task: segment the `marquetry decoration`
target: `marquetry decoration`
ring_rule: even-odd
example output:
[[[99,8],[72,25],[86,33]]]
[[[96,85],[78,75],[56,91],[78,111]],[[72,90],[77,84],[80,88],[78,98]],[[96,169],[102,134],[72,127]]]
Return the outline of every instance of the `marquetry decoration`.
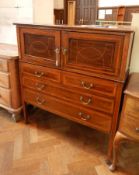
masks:
[[[36,57],[42,57],[48,59],[53,59],[54,61],[55,57],[55,38],[53,37],[41,35],[36,35],[26,34],[25,32],[24,36],[25,48],[25,54]]]
[[[102,41],[102,42],[91,40],[80,40],[71,39],[69,44],[70,48],[69,53],[69,60],[68,60],[71,65],[71,63],[76,64],[80,64],[86,66],[92,66],[96,68],[96,67],[104,69],[113,69],[114,65],[114,59],[113,61],[115,49],[115,43],[107,43]]]

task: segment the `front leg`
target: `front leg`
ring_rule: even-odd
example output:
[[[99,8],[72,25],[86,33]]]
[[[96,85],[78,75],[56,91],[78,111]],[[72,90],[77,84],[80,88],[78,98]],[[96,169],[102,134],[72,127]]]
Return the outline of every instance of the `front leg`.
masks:
[[[13,121],[18,122],[21,118],[21,114],[19,113],[14,112],[13,111],[12,116]]]
[[[23,104],[23,115],[25,123],[28,124],[29,122],[29,120],[27,110],[27,105],[25,101]]]
[[[128,139],[126,136],[118,131],[116,134],[115,139],[114,137],[113,148],[113,158],[112,165],[109,166],[109,170],[111,171],[115,171],[118,158],[119,147],[121,143],[122,142],[123,142]]]

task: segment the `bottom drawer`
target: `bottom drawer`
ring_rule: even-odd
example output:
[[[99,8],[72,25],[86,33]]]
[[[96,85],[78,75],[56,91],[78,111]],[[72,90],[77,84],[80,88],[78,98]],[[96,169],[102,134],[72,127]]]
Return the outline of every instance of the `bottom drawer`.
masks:
[[[111,125],[111,120],[112,120],[110,116],[91,110],[86,109],[82,107],[71,104],[63,100],[60,100],[50,96],[42,94],[38,92],[29,90],[28,89],[24,89],[24,100],[29,103],[39,107],[53,113],[64,117],[77,122],[99,130],[101,130],[107,133],[111,132],[110,131]]]
[[[7,107],[11,107],[11,90],[3,88],[0,87],[0,104],[7,106]]]
[[[139,122],[134,120],[134,118],[133,120],[134,116],[127,114],[123,114],[120,124],[119,131],[120,131],[125,134],[134,139],[139,140]]]

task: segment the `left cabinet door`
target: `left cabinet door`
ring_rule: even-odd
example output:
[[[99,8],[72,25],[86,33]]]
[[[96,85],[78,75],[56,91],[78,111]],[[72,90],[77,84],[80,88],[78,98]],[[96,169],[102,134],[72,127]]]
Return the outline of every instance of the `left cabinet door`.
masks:
[[[19,39],[21,52],[20,54],[20,58],[22,61],[36,64],[51,67],[59,67],[60,65],[60,31],[48,29],[44,29],[28,28],[20,27],[18,31],[19,31]]]

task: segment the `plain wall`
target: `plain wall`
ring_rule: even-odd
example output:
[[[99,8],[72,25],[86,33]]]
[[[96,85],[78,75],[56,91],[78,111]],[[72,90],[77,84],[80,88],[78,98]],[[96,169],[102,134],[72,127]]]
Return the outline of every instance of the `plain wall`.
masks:
[[[32,10],[33,12],[32,5],[32,0],[0,0],[0,43],[4,43],[15,44],[17,43],[16,33],[16,29],[14,25],[12,24],[15,22],[32,22],[33,16]],[[16,8],[17,7],[19,8]]]
[[[57,9],[63,9],[64,7],[64,0],[54,0],[54,8]]]
[[[44,24],[53,24],[54,20],[54,16],[53,12],[54,6],[54,0],[33,0],[33,20],[35,23]]]
[[[134,40],[133,49],[132,53],[131,60],[130,72],[139,72],[139,13],[137,14],[133,14],[132,26],[136,27],[135,28],[135,36]]]

